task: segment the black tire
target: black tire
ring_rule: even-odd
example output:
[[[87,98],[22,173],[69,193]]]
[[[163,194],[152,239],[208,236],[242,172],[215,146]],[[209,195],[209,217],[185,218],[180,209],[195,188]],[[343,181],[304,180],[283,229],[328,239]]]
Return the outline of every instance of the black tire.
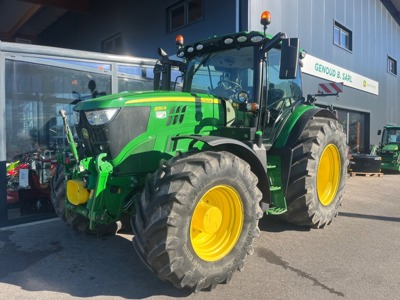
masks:
[[[158,171],[149,178],[142,196],[136,205],[136,214],[132,219],[132,225],[134,233],[133,244],[138,254],[151,271],[157,275],[161,280],[171,282],[175,287],[186,288],[196,291],[207,289],[213,289],[218,283],[227,283],[236,270],[242,270],[246,256],[253,253],[253,238],[259,235],[258,220],[264,215],[259,205],[262,195],[257,186],[257,179],[246,162],[228,152],[202,152],[178,156],[163,164]],[[204,197],[208,203],[209,196],[212,204],[220,203],[224,206],[239,201],[242,208],[242,213],[234,214],[222,208],[221,223],[226,225],[230,216],[232,224],[242,223],[241,230],[237,231],[237,241],[231,241],[232,248],[219,257],[220,252],[216,251],[209,256],[201,252],[202,248],[195,242],[197,236],[192,239],[197,233],[208,235],[202,231],[195,232],[195,219],[199,220],[197,210]],[[219,192],[219,188],[228,194],[218,197],[210,193]],[[217,236],[225,225],[220,225],[214,235]],[[228,197],[233,195],[239,196],[234,199]],[[233,214],[238,218],[232,218]]]
[[[287,212],[281,216],[286,221],[293,224],[315,228],[322,228],[331,223],[337,215],[342,202],[347,172],[348,161],[346,139],[342,125],[339,124],[337,120],[316,117],[310,120],[300,136],[299,140],[293,148],[293,156],[290,176],[286,195],[287,203]],[[324,177],[328,177],[327,181]]]
[[[51,178],[50,182],[51,194],[51,201],[57,216],[61,218],[66,223],[65,206],[66,189],[65,186],[65,175],[64,166],[60,164],[57,164],[55,172]]]
[[[83,216],[67,209],[66,210],[65,204],[66,196],[65,173],[65,169],[62,164],[58,164],[56,168],[55,172],[51,179],[50,183],[51,187],[51,201],[53,205],[54,209],[56,213],[63,221],[72,226],[74,230],[82,232],[86,234],[91,234],[99,236],[114,234],[117,232],[118,227],[116,223],[113,223],[105,225],[101,224],[97,225],[94,230],[89,229],[89,220]]]

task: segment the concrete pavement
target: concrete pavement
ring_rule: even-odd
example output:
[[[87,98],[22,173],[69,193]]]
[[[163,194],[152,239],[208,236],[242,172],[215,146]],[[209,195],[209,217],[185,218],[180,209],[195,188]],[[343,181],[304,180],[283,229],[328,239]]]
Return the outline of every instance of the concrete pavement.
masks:
[[[60,220],[56,219],[0,229],[0,299],[168,299],[177,298],[202,299],[398,299],[400,291],[400,175],[386,175],[382,177],[352,177],[348,179],[343,207],[339,216],[332,224],[323,230],[311,230],[290,225],[282,222],[278,218],[265,217],[260,221],[261,235],[255,242],[255,253],[247,259],[243,272],[237,272],[229,284],[219,286],[211,292],[202,292],[195,294],[180,290],[160,281],[144,267],[131,245],[132,234],[124,234],[98,238],[75,232]]]

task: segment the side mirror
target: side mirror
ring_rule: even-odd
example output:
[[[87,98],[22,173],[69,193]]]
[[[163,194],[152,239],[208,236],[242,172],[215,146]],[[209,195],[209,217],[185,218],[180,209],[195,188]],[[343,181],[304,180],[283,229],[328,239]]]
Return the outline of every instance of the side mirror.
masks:
[[[158,52],[159,56],[164,57],[168,56],[166,52],[161,48],[158,48]]]
[[[282,39],[281,50],[280,72],[279,77],[281,79],[295,79],[297,76],[299,57],[299,38],[291,38],[287,39]]]
[[[379,129],[377,133],[377,135],[381,135],[382,131]]]

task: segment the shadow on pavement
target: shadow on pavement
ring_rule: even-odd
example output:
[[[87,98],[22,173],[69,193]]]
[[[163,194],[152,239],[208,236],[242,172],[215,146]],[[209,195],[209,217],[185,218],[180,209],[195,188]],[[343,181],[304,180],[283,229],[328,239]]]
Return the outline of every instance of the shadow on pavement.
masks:
[[[89,236],[76,232],[59,220],[55,220],[42,224],[37,224],[19,228],[0,230],[0,282],[18,286],[27,291],[49,291],[68,294],[75,297],[114,296],[139,299],[159,295],[164,295],[174,297],[185,297],[191,294],[190,291],[177,289],[167,283],[162,282],[151,273],[143,264],[133,248],[131,241],[132,235],[125,234],[100,238]]]
[[[282,220],[277,216],[269,215],[268,216],[264,215],[264,216],[259,222],[259,227],[261,231],[263,231],[275,233],[286,231],[309,231],[312,230],[308,227],[304,227],[291,224],[286,222]]]
[[[400,222],[400,218],[398,217],[392,217],[382,216],[372,215],[353,213],[343,212],[339,212],[339,216],[354,218],[359,218],[364,219],[375,220],[393,222]]]

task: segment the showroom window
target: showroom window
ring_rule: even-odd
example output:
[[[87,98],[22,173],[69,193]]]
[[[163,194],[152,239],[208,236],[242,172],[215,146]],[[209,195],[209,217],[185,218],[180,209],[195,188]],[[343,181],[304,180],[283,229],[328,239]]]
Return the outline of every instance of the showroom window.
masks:
[[[389,56],[388,55],[387,64],[388,72],[393,75],[397,75],[397,61],[393,58]]]
[[[342,109],[337,108],[338,118],[339,121],[342,125],[347,137],[347,142],[351,153],[370,153],[369,126],[370,128],[370,114],[368,113],[350,110]]]
[[[180,28],[190,24],[203,18],[203,0],[185,0],[167,8],[167,14],[168,26],[167,31],[173,31]]]
[[[0,175],[0,227],[6,224],[10,225],[54,217],[54,210],[50,200],[50,179],[65,149],[69,148],[62,119],[59,113],[61,109],[65,110],[74,138],[77,139],[73,109],[76,103],[120,91],[133,90],[151,90],[153,86],[153,68],[155,61],[150,59],[142,60],[123,57],[119,61],[117,56],[110,57],[99,53],[93,53],[82,59],[81,52],[68,49],[50,48],[49,52],[38,57],[30,54],[38,52],[39,46],[27,45],[24,52],[20,52],[20,48],[12,43],[3,43],[0,52],[0,86],[5,87],[0,94],[0,107],[4,107],[5,126],[0,127],[0,172],[5,172]]]
[[[334,44],[340,47],[349,51],[352,51],[352,32],[347,28],[336,21],[334,21],[334,36],[333,41],[334,39]]]

